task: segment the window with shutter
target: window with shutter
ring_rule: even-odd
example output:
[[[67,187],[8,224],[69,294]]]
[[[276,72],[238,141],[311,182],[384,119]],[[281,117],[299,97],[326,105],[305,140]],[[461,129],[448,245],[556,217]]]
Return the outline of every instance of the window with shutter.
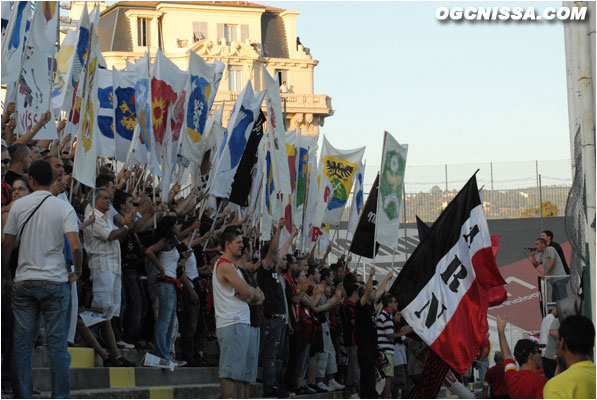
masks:
[[[149,46],[149,19],[145,18],[137,18],[137,46]]]
[[[241,37],[240,39],[244,44],[246,41],[249,37],[249,25],[247,24],[242,24],[241,26],[240,24],[241,32]]]
[[[206,22],[193,22],[193,42],[196,42],[200,40],[207,39],[208,35],[208,23]]]
[[[218,23],[217,26],[217,39],[218,41],[223,38],[225,38],[225,33],[224,24],[222,23]]]
[[[234,41],[238,40],[238,25],[224,24],[224,36],[226,40],[227,43],[229,44]]]
[[[235,91],[240,92],[242,89],[242,67],[238,66],[229,66],[229,75],[228,73],[229,89],[231,91]]]

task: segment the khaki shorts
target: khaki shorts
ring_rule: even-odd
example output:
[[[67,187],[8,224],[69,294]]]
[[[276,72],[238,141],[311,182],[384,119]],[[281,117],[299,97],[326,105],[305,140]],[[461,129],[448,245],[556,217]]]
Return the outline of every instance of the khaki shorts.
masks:
[[[387,361],[387,365],[383,368],[383,370],[385,377],[394,377],[393,356],[393,354],[387,353],[384,352],[384,357],[385,357]]]

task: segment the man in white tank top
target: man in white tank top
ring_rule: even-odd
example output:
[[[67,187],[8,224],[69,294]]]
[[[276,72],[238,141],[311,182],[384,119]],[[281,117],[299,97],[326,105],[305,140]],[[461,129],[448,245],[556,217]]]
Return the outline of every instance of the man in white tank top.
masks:
[[[237,230],[226,230],[222,235],[221,244],[224,251],[214,268],[212,280],[214,304],[216,320],[216,333],[220,349],[219,373],[222,398],[249,398],[249,384],[255,382],[257,373],[257,357],[249,357],[250,313],[248,304],[259,303],[263,301],[263,292],[258,288],[251,288],[245,281],[239,268],[230,261],[242,256],[242,237]]]

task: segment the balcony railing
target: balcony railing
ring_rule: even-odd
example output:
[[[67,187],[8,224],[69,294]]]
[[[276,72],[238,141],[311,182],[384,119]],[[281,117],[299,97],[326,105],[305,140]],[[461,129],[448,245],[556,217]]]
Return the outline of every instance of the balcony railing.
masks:
[[[282,105],[286,104],[287,111],[292,112],[298,112],[302,109],[306,110],[311,109],[325,113],[333,113],[332,106],[332,102],[330,96],[319,94],[287,94],[281,93]],[[216,104],[224,102],[231,107],[238,98],[239,92],[233,91],[223,91],[219,90],[215,99]]]

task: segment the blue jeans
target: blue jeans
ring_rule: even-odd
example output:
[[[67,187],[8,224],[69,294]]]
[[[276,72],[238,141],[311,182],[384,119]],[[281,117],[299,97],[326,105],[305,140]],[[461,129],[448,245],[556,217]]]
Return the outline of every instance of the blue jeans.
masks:
[[[155,327],[154,342],[155,340],[155,351],[156,355],[169,361],[171,360],[170,351],[170,340],[176,315],[177,301],[177,288],[172,284],[166,283],[162,283],[156,288],[159,300],[159,307],[158,316]]]
[[[32,398],[33,393],[32,370],[32,352],[39,325],[40,313],[44,316],[51,376],[52,398],[68,398],[70,394],[70,365],[71,357],[67,348],[67,338],[70,320],[71,296],[69,285],[65,282],[63,283],[35,280],[16,282],[13,286],[13,294],[12,305],[15,319],[14,336],[13,366],[17,376],[18,395],[24,398]]]
[[[552,282],[552,302],[556,302],[567,297],[568,297],[567,289],[567,285],[569,281],[569,277],[565,278],[561,278],[556,280]]]
[[[262,338],[261,342],[264,343],[262,357],[262,369],[264,392],[276,388],[280,388],[283,375],[284,354],[288,351],[288,342],[287,325],[283,320],[272,318],[273,319],[265,318],[262,327]]]

